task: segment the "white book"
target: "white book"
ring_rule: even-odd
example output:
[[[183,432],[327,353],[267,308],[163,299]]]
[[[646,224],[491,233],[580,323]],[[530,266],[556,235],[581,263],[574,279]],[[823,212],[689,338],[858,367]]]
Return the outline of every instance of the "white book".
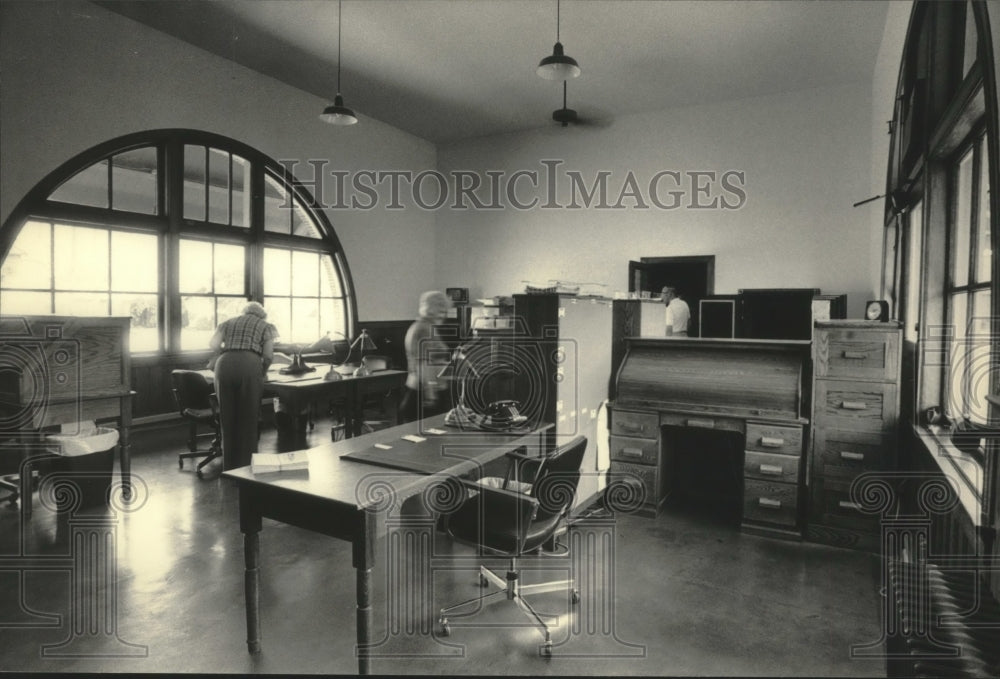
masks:
[[[251,455],[251,471],[255,474],[308,469],[308,450],[280,453],[256,453]]]

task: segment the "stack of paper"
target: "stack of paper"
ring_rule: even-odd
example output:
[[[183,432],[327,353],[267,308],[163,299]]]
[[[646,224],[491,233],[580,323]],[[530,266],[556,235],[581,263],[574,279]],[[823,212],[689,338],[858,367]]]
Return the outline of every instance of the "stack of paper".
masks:
[[[301,450],[284,453],[256,453],[251,455],[251,471],[255,474],[308,469],[308,451]]]

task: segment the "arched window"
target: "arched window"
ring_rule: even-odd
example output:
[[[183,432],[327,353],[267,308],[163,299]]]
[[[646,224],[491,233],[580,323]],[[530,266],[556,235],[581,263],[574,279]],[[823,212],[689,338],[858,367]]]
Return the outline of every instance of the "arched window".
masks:
[[[115,315],[132,317],[131,351],[174,353],[205,350],[216,324],[237,313],[248,298],[263,301],[284,342],[311,343],[328,332],[352,336],[356,318],[353,289],[346,261],[333,228],[308,193],[282,165],[246,145],[218,135],[189,130],[157,130],[114,139],[77,156],[52,173],[22,200],[0,231],[0,311],[5,314]]]

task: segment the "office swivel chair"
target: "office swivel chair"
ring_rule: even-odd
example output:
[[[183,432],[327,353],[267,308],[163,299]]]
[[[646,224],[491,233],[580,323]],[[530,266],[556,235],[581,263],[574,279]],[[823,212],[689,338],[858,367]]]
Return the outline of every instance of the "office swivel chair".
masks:
[[[538,551],[542,546],[553,542],[556,535],[564,529],[576,495],[587,439],[581,435],[543,458],[531,458],[519,452],[507,454],[512,464],[505,478],[496,482],[463,482],[467,491],[467,499],[457,510],[444,516],[445,531],[457,541],[478,546],[480,555],[493,554],[509,557],[509,568],[504,578],[482,565],[479,570],[481,586],[497,585],[501,590],[479,596],[461,603],[441,609],[439,620],[442,635],[450,635],[449,613],[472,604],[479,604],[474,611],[453,617],[472,615],[478,608],[503,600],[512,600],[533,620],[544,636],[543,654],[550,655],[552,644],[549,626],[524,597],[533,594],[570,589],[572,603],[579,603],[579,593],[572,580],[521,585],[517,562],[523,555]],[[518,477],[529,467],[535,467],[534,477],[527,486]],[[528,492],[516,492],[512,487],[518,487]]]
[[[375,392],[366,394],[361,405],[363,420],[361,427],[362,433],[370,433],[390,425],[389,416],[385,405],[393,390],[388,389],[384,392]],[[389,357],[382,355],[366,355],[362,359],[360,368],[364,374],[371,374],[386,370],[390,368]],[[377,411],[377,416],[369,419],[365,413],[372,410]]]
[[[214,459],[222,455],[220,426],[217,403],[213,387],[204,375],[198,371],[176,369],[171,372],[173,394],[180,416],[189,423],[188,452],[178,454],[178,465],[181,469],[185,459],[204,458],[197,464],[196,471],[201,478],[203,468]],[[198,450],[198,439],[212,436],[210,447],[206,450]],[[212,431],[198,434],[198,425],[211,427]]]

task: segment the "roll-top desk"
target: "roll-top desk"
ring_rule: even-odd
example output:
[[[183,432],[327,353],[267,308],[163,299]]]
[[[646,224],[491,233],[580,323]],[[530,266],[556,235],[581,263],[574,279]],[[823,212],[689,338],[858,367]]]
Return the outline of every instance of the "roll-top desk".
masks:
[[[644,497],[642,514],[655,516],[670,492],[674,465],[673,452],[664,443],[664,427],[683,427],[734,432],[744,438],[742,526],[745,531],[801,539],[803,528],[801,508],[804,504],[804,454],[808,432],[810,353],[810,342],[734,339],[667,338],[627,338],[624,358],[616,376],[616,397],[611,409],[611,471],[613,477],[629,476],[642,482]]]

